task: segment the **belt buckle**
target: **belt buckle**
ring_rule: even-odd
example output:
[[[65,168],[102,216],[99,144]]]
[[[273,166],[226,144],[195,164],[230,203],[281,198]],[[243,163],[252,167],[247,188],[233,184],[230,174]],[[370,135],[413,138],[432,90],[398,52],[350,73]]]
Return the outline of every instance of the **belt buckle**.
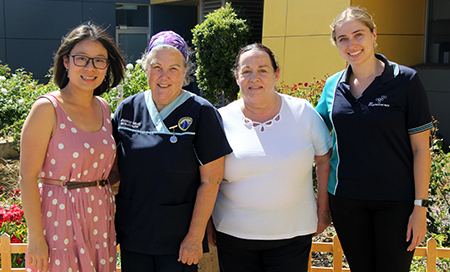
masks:
[[[98,180],[99,186],[103,187],[107,185],[108,183],[108,179],[105,180],[103,179],[99,181]]]
[[[67,180],[61,180],[61,187],[65,189],[66,188],[68,187]]]

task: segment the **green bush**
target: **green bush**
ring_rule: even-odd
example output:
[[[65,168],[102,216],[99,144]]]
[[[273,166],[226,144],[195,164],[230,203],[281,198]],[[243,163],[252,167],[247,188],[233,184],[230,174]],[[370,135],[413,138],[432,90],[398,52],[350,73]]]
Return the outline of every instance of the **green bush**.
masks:
[[[0,137],[7,138],[11,138],[14,142],[14,147],[19,151],[20,136],[23,124],[34,102],[40,96],[60,89],[50,80],[48,84],[39,84],[37,80],[33,79],[32,74],[25,71],[21,68],[12,73],[9,67],[0,63]],[[138,60],[136,65],[128,64],[125,78],[122,83],[108,93],[103,94],[102,97],[106,99],[111,106],[111,111],[114,112],[117,106],[118,102],[127,97],[142,91],[148,89],[148,86],[145,72],[142,68],[140,60]],[[50,73],[47,77],[51,77]]]
[[[429,237],[432,237],[436,239],[439,247],[450,247],[450,185],[450,153],[445,153],[443,150],[443,141],[436,136],[438,129],[436,120],[433,121],[434,126],[432,130],[431,145],[430,149],[432,158],[431,167],[431,171],[429,193],[432,203],[428,210],[428,229]]]
[[[196,53],[197,68],[195,74],[199,87],[203,92],[203,94],[211,103],[216,104],[223,95],[226,102],[235,100],[239,90],[232,72],[235,59],[240,49],[250,42],[251,33],[250,28],[246,23],[246,20],[240,19],[229,3],[225,6],[207,15],[203,23],[196,25],[192,31],[193,35],[193,40],[192,42],[195,47]]]
[[[38,81],[33,78],[31,73],[27,73],[23,68],[17,69],[13,74],[7,65],[0,64],[0,89],[1,93],[0,100],[0,137],[13,139],[16,146],[15,147],[18,151],[18,147],[22,126],[36,98],[48,92],[55,90],[55,86],[51,83],[46,85],[38,84]]]
[[[111,112],[114,113],[116,109],[118,104],[125,98],[146,90],[149,88],[147,79],[146,74],[142,67],[142,60],[137,60],[135,65],[131,64],[127,64],[125,76],[123,82],[109,92],[102,95],[103,98],[110,104],[111,108]]]

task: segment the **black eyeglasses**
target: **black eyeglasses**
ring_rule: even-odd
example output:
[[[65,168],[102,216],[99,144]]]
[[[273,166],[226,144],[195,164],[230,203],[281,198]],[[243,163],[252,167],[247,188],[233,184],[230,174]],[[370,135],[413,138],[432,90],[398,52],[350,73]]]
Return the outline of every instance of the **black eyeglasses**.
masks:
[[[89,61],[92,61],[93,66],[98,69],[105,69],[108,65],[110,61],[109,59],[103,58],[91,58],[81,55],[68,55],[69,57],[73,57],[74,63],[76,66],[81,67],[85,67],[88,65]]]

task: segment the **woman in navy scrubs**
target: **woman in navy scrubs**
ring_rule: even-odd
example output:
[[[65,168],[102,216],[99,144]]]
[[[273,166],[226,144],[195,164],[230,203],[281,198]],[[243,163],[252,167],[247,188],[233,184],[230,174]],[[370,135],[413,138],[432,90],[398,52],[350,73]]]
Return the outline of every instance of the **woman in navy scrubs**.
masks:
[[[118,154],[116,170],[120,173],[119,192],[116,197],[117,208],[116,215],[117,238],[121,246],[122,268],[123,272],[154,271],[162,272],[197,271],[197,265],[207,247],[205,236],[206,225],[211,215],[224,170],[224,156],[232,152],[223,130],[221,118],[216,109],[206,100],[182,89],[187,82],[189,62],[187,45],[181,36],[171,31],[163,31],[152,37],[146,54],[143,59],[143,66],[146,72],[150,89],[125,99],[119,106],[113,118],[113,124]],[[119,174],[115,171],[111,178]]]
[[[427,230],[426,221],[428,190],[430,171],[429,134],[432,125],[431,117],[424,88],[415,70],[387,60],[384,56],[374,53],[377,36],[375,24],[365,9],[350,6],[339,15],[332,24],[332,41],[338,48],[341,55],[350,64],[346,69],[328,78],[320,101],[316,109],[322,116],[333,134],[333,154],[330,162],[332,166],[328,188],[332,218],[352,272],[405,272],[409,270],[414,250],[423,240]]]

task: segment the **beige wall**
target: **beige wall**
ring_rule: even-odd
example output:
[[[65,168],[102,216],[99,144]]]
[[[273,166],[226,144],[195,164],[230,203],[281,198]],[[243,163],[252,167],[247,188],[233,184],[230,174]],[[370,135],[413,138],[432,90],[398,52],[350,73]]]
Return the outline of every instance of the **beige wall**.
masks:
[[[425,18],[425,0],[331,0],[264,0],[263,36],[262,42],[275,52],[282,70],[281,79],[284,83],[291,85],[299,82],[312,81],[314,77],[321,79],[326,74],[331,75],[345,67],[345,63],[336,47],[330,44],[330,30],[329,26],[333,20],[342,10],[351,5],[364,7],[374,16],[378,29],[378,51],[392,60],[408,66],[422,63],[423,59],[424,26]]]
[[[423,63],[424,49],[424,36],[425,30],[426,0],[381,0],[377,1],[369,0],[353,0],[352,5],[364,7],[373,15],[378,31],[378,38],[377,42],[379,46],[377,50],[391,60],[404,65],[410,66]]]

